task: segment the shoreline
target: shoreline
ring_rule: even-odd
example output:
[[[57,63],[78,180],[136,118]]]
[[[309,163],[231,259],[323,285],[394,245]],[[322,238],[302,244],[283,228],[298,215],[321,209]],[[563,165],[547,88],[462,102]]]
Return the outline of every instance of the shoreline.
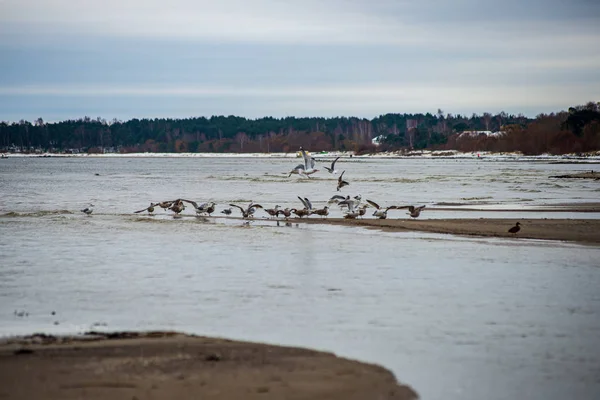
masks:
[[[561,163],[572,163],[595,164],[600,163],[600,151],[581,154],[575,154],[571,153],[559,155],[544,154],[536,155],[526,155],[516,152],[503,153],[477,152],[460,152],[452,150],[416,150],[407,152],[382,152],[357,155],[352,151],[332,151],[311,153],[314,158],[333,158],[339,156],[343,158],[372,159],[438,159],[471,160],[475,159],[483,160],[520,161],[545,161]],[[298,158],[296,151],[286,153],[152,153],[148,152],[142,153],[2,153],[2,158],[129,158]]]
[[[108,333],[90,332],[81,336],[54,336],[40,334],[0,339],[0,375],[5,378],[0,389],[0,397],[11,399],[97,399],[116,398],[139,399],[150,397],[157,400],[178,398],[245,399],[307,399],[324,398],[335,400],[374,398],[408,400],[419,398],[411,387],[399,383],[390,371],[380,366],[342,358],[331,353],[299,348],[189,335],[175,332],[124,332]]]

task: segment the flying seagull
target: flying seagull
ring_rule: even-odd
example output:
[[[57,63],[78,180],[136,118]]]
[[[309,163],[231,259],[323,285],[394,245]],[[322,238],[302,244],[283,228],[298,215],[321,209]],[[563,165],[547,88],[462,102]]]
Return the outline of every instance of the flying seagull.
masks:
[[[299,164],[289,173],[288,178],[293,174],[303,175],[310,179],[310,175],[318,171],[315,167],[315,159],[309,156],[304,149],[300,146],[300,150],[303,156],[304,164]]]
[[[343,176],[345,172],[344,170],[338,178],[337,191],[340,191],[341,188],[345,186],[348,186],[349,184],[348,182],[343,180]]]
[[[345,200],[338,202],[338,206],[342,207],[345,206],[348,208],[348,212],[352,212],[360,205],[361,199],[361,195],[358,195],[353,198],[350,198],[350,196],[346,196]]]
[[[232,207],[236,207],[241,211],[243,218],[248,218],[252,217],[257,207],[258,208],[264,208],[259,204],[258,204],[251,202],[247,208],[245,209],[238,205],[232,204],[228,204]]]
[[[306,210],[311,211],[313,210],[312,204],[309,199],[305,198],[301,198],[300,196],[297,196],[298,198],[303,204]]]
[[[411,205],[407,207],[409,212],[408,214],[413,218],[419,218],[421,211],[427,206],[425,205],[417,207]]]
[[[175,201],[163,201],[156,204],[157,205],[163,209],[165,211],[171,207]]]
[[[206,213],[210,216],[215,210],[215,207],[216,203],[212,202],[207,202],[200,205],[193,201],[189,200],[182,199],[182,201],[186,202],[192,205],[194,208],[197,214],[201,214]]]
[[[329,199],[328,204],[336,204],[340,202],[341,201],[346,200],[350,198],[349,196],[345,197],[340,195],[334,195]]]
[[[136,213],[141,213],[145,211],[148,211],[149,214],[152,214],[154,212],[156,204],[152,203],[150,203],[150,206],[144,209],[137,211],[133,212]]]
[[[331,164],[331,167],[324,166],[324,167],[328,172],[332,174],[336,174],[338,172],[335,169],[335,164],[340,157],[339,155]]]
[[[385,208],[380,207],[378,204],[373,201],[367,199],[366,202],[370,204],[372,206],[376,208],[375,212],[372,215],[380,219],[386,219],[388,210],[393,209],[397,209],[397,206],[392,206]]]

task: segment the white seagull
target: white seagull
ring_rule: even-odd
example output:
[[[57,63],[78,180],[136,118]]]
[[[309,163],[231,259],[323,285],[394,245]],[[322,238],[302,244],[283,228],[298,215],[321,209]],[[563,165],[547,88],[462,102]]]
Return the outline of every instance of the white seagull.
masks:
[[[388,210],[392,209],[396,209],[399,207],[395,206],[390,206],[386,208],[383,208],[373,201],[367,199],[366,202],[370,204],[372,206],[376,208],[375,212],[372,215],[380,219],[386,219]]]
[[[304,161],[304,164],[299,164],[289,173],[288,178],[293,174],[303,175],[309,178],[311,174],[315,173],[319,170],[315,168],[315,159],[309,156],[304,149],[300,146],[300,150],[302,153]]]
[[[299,196],[297,196],[298,198],[303,204],[306,210],[311,211],[313,211],[312,202],[311,204],[310,200],[305,197],[306,198],[302,198]]]
[[[79,210],[87,215],[91,215],[93,212],[93,210],[94,204],[91,204],[90,202],[89,206],[81,210]]]
[[[336,204],[340,202],[341,201],[346,200],[350,198],[349,196],[345,197],[340,195],[334,195],[329,199],[328,204]]]

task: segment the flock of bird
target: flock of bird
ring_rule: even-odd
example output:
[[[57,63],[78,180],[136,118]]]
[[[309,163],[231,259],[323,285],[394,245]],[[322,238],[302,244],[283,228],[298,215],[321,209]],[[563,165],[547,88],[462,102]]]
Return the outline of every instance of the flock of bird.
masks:
[[[232,208],[237,208],[244,219],[253,218],[257,209],[261,209],[272,218],[282,217],[286,220],[292,216],[299,218],[315,215],[325,218],[329,215],[330,205],[335,204],[345,211],[344,219],[355,219],[365,215],[368,207],[375,207],[373,216],[380,219],[386,219],[389,210],[407,209],[410,216],[417,219],[426,205],[416,207],[412,205],[401,206],[393,205],[381,208],[376,202],[367,199],[365,204],[361,202],[362,197],[359,195],[352,198],[348,196],[334,195],[323,208],[314,208],[309,198],[297,196],[303,207],[289,208],[282,208],[278,205],[272,208],[267,208],[257,203],[251,202],[246,206],[241,206],[237,204],[229,204],[229,208],[220,211],[227,216],[232,214]],[[147,212],[152,214],[157,206],[165,210],[171,210],[177,215],[186,209],[186,204],[191,205],[199,216],[207,215],[211,216],[215,211],[216,202],[208,202],[199,205],[193,201],[180,198],[176,200],[150,203],[149,207],[133,212],[138,213]],[[319,171],[315,167],[316,160],[312,157],[301,147],[300,151],[304,160],[304,164],[298,164],[288,175],[296,174],[310,179],[310,175]],[[345,171],[342,171],[337,181],[337,192],[350,183],[343,179]],[[331,174],[338,174],[335,166],[340,157],[338,156],[330,165],[323,167]]]
[[[303,207],[291,208],[282,208],[278,205],[272,208],[266,208],[256,202],[251,202],[246,206],[241,206],[237,204],[229,204],[229,207],[219,212],[229,217],[233,212],[233,208],[239,209],[241,216],[245,219],[253,218],[257,209],[261,209],[272,218],[282,217],[286,220],[294,215],[297,219],[314,215],[326,218],[329,214],[331,205],[335,204],[344,211],[343,218],[348,219],[362,218],[367,213],[367,208],[371,207],[375,209],[371,216],[381,219],[386,219],[390,210],[399,210],[404,209],[408,210],[408,215],[413,218],[418,218],[427,206],[401,205],[391,205],[383,207],[374,201],[367,199],[364,204],[360,195],[352,197],[348,196],[333,195],[323,208],[314,208],[309,198],[297,196]],[[212,215],[216,210],[216,203],[211,201],[200,204],[194,201],[181,198],[179,199],[154,203],[150,202],[150,206],[133,212],[137,214],[145,212],[152,215],[158,206],[165,211],[170,210],[176,216],[182,213],[186,208],[186,204],[191,205],[198,216]],[[304,164],[299,164],[289,172],[288,177],[294,174],[308,178],[319,170],[315,168],[315,160],[300,146],[300,151],[304,160]],[[338,191],[351,184],[343,178],[345,171],[342,171],[338,178],[336,190]],[[335,166],[340,157],[338,156],[330,165],[323,167],[331,174],[338,174]],[[94,204],[90,205],[80,211],[88,215],[92,215]],[[509,232],[515,234],[521,229],[518,222]]]
[[[341,209],[345,209],[344,218],[349,219],[355,219],[365,215],[368,207],[376,208],[372,216],[381,219],[386,219],[389,210],[407,209],[410,216],[414,218],[418,218],[425,205],[417,207],[411,205],[399,206],[394,205],[382,207],[372,200],[367,200],[363,205],[360,194],[352,198],[348,196],[334,195],[323,208],[314,208],[309,198],[297,196],[303,207],[291,208],[282,208],[279,204],[272,208],[267,208],[255,202],[251,202],[246,206],[241,206],[237,204],[231,204],[220,212],[227,216],[232,215],[232,208],[237,208],[244,219],[253,218],[257,209],[261,209],[272,218],[281,217],[287,219],[293,216],[300,218],[316,215],[324,218],[328,216],[331,204],[337,204]],[[175,200],[152,203],[147,207],[133,212],[137,214],[145,212],[152,215],[158,206],[165,211],[170,210],[177,216],[186,209],[186,204],[191,205],[198,216],[211,216],[216,210],[216,202],[199,203],[189,200],[180,198]],[[91,206],[81,211],[89,215],[93,212],[92,204]]]

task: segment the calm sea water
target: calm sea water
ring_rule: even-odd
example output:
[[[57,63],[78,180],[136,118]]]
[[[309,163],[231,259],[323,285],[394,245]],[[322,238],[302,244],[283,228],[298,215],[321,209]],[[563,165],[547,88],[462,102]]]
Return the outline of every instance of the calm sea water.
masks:
[[[199,334],[315,348],[383,365],[392,370],[400,381],[412,385],[424,399],[506,399],[595,399],[600,397],[600,248],[558,242],[511,239],[478,239],[420,233],[393,233],[336,226],[287,224],[261,220],[245,224],[240,220],[216,218],[196,219],[188,209],[179,220],[160,210],[155,217],[130,214],[154,201],[183,197],[198,201],[216,200],[218,212],[228,202],[258,201],[266,205],[299,206],[298,194],[322,205],[335,191],[336,181],[321,170],[312,180],[285,177],[298,160],[218,158],[14,159],[0,160],[0,334],[53,333],[76,333],[94,329],[172,329]],[[527,212],[526,208],[553,204],[597,201],[599,184],[594,181],[558,181],[546,177],[594,167],[568,164],[435,160],[339,160],[338,168],[351,183],[341,194],[360,194],[383,204],[418,203],[434,208],[436,203],[462,203],[493,208],[525,209],[514,218],[557,215]],[[429,211],[422,218],[467,217],[469,212]],[[91,218],[77,212],[91,201],[97,206]],[[564,213],[566,217],[598,217],[593,214]]]

